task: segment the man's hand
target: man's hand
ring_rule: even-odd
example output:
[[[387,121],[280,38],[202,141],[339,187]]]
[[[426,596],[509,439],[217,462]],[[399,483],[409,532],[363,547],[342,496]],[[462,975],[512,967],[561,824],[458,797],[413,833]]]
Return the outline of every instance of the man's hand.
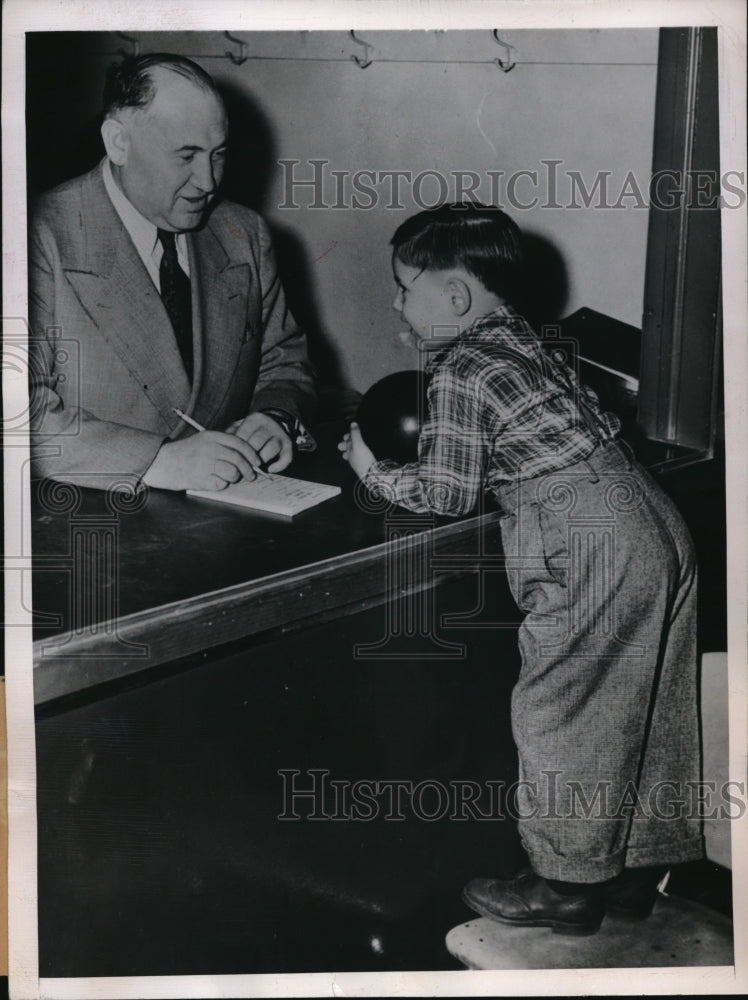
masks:
[[[237,436],[217,431],[203,431],[192,436],[163,444],[143,478],[143,482],[150,487],[175,490],[195,489],[208,490],[221,490],[243,478],[251,481],[257,477],[253,467],[261,465],[261,458],[252,446]]]
[[[359,478],[363,478],[376,460],[375,456],[364,442],[358,426],[355,422],[351,424],[350,432],[346,434],[338,446],[338,450],[342,453],[342,457],[346,460]]]
[[[293,444],[285,430],[268,414],[255,411],[242,420],[233,422],[227,429],[226,433],[237,437],[250,445],[266,465],[269,472],[278,472],[288,467],[293,457]]]

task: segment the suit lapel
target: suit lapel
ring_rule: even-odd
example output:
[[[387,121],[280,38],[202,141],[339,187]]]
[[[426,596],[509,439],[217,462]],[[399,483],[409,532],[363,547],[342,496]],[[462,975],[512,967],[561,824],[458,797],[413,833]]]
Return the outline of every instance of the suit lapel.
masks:
[[[193,319],[195,358],[195,382],[190,406],[195,419],[208,427],[221,407],[235,372],[238,356],[247,333],[247,302],[249,287],[249,265],[244,261],[232,260],[210,219],[205,228],[188,236],[193,303]]]
[[[219,236],[220,230],[210,219],[203,230],[188,235],[192,294],[193,319],[194,377],[191,388],[165,307],[105,190],[100,167],[85,177],[82,190],[82,218],[85,229],[83,242],[65,268],[67,277],[85,311],[170,426],[175,427],[174,405],[184,409],[208,427],[221,407],[233,377],[241,346],[252,332],[248,327],[249,263],[235,259]]]
[[[86,228],[82,258],[66,269],[66,277],[87,313],[169,425],[173,426],[176,420],[172,407],[186,405],[190,395],[190,387],[169,319],[160,297],[130,238],[106,193],[99,169],[88,176],[82,193],[83,203],[82,217]]]

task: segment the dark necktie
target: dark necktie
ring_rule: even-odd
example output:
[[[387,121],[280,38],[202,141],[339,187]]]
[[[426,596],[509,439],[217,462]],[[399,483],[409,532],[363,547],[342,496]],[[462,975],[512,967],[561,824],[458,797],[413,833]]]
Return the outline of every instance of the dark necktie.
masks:
[[[163,251],[160,267],[160,282],[161,296],[173,328],[180,353],[189,379],[192,380],[193,366],[191,301],[190,280],[179,265],[174,233],[157,229],[158,238],[162,245]]]

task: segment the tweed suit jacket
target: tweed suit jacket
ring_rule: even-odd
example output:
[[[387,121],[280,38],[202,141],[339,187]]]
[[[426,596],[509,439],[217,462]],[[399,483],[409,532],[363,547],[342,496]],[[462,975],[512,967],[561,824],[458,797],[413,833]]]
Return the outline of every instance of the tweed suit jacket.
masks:
[[[29,265],[30,370],[32,465],[33,474],[101,488],[111,488],[141,478],[164,442],[194,433],[172,410],[176,406],[207,428],[221,430],[256,409],[279,408],[308,421],[314,401],[313,377],[307,359],[305,339],[287,309],[266,225],[256,213],[236,204],[219,201],[200,230],[187,234],[192,290],[194,372],[191,386],[162,300],[105,190],[100,166],[41,197],[30,228]]]

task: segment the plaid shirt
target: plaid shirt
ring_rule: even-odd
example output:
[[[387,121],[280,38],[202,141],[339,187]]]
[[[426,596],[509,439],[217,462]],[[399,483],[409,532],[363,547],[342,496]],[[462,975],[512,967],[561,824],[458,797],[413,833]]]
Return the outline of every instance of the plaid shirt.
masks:
[[[426,367],[429,410],[419,437],[419,461],[401,466],[389,460],[375,462],[363,480],[369,489],[410,510],[458,516],[472,511],[481,490],[493,491],[501,487],[567,467],[588,457],[599,442],[612,440],[621,427],[616,416],[602,413],[595,393],[578,383],[571,369],[547,356],[531,326],[509,307],[503,306],[475,322],[444,349],[430,359]]]

